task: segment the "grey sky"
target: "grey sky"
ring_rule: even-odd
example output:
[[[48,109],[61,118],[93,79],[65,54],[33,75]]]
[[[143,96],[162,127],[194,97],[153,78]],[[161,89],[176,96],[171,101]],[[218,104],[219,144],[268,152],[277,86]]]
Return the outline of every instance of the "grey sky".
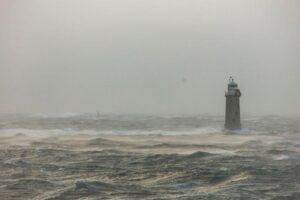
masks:
[[[69,112],[140,113],[166,114],[173,113],[200,113],[223,114],[225,101],[224,93],[229,75],[234,76],[242,92],[241,113],[266,114],[300,114],[300,1],[294,0],[141,0],[1,0],[0,8],[0,112],[59,113]]]

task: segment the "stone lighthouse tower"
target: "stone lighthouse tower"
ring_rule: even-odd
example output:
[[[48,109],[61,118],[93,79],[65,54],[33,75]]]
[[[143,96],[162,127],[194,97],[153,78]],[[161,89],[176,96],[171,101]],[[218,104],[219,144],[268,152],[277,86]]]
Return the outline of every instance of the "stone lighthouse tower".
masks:
[[[239,86],[235,83],[233,78],[231,77],[230,77],[228,85],[228,90],[225,95],[226,99],[226,107],[225,128],[230,130],[239,129],[241,128],[240,117],[240,104],[239,99],[241,95],[240,89],[239,91],[238,87]]]

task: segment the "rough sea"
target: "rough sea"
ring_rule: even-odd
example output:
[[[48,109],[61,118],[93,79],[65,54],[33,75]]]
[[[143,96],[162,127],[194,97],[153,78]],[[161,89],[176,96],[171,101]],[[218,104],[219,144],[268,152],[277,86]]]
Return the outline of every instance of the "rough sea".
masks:
[[[60,116],[32,115],[0,115],[0,200],[59,200],[142,199],[211,200],[300,200],[300,116],[242,116],[242,129],[237,131],[228,131],[223,129],[224,123],[223,116],[205,115],[178,115],[162,116],[140,115],[107,115],[95,114],[73,115],[69,114]]]

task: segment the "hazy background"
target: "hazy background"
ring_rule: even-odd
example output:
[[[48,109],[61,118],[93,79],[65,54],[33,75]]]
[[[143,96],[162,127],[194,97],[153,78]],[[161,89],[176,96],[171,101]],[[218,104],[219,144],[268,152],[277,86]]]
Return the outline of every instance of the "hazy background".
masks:
[[[136,0],[0,0],[0,113],[63,113],[67,112],[80,113],[84,112],[170,114],[174,113],[193,114],[224,114],[225,100],[224,93],[229,75],[234,76],[242,92],[242,113],[263,114],[300,114],[300,1],[294,0]]]

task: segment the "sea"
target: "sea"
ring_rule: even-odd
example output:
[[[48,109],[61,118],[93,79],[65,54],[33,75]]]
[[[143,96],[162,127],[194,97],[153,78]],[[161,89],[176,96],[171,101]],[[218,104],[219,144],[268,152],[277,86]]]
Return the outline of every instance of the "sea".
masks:
[[[0,114],[0,199],[7,200],[31,199],[40,200],[78,199],[82,200],[119,199],[176,199],[181,200],[202,199],[231,200],[245,199],[280,200],[300,200],[300,116],[250,115],[242,116],[242,129],[233,131],[224,129],[224,116],[212,115],[145,115],[137,114],[127,115],[105,114],[69,114],[59,115],[29,114]]]

